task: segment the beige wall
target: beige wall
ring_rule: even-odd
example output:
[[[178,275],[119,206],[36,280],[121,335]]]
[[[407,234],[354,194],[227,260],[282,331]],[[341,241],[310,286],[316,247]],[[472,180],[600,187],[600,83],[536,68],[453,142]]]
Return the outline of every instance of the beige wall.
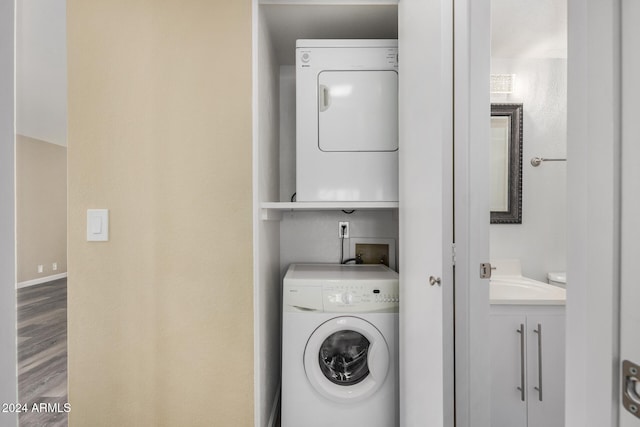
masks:
[[[16,175],[17,279],[19,283],[67,272],[67,189],[66,174],[67,170],[66,147],[57,145],[20,135],[16,136]],[[37,265],[43,265],[43,272],[38,274]],[[53,270],[52,265],[57,262],[57,270]]]
[[[68,148],[69,189],[69,360],[70,426],[250,426],[253,422],[253,366],[251,128],[251,1],[198,0],[68,0],[69,137]],[[85,240],[86,208],[110,209],[110,241],[89,243]]]

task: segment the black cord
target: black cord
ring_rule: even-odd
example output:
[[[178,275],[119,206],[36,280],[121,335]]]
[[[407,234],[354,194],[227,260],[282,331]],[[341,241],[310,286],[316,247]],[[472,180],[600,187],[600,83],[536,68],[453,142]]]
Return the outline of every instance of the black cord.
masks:
[[[341,264],[346,264],[350,262],[355,262],[353,263],[358,264],[358,262],[357,258],[350,258],[341,262],[343,263]]]
[[[341,242],[340,245],[340,263],[342,264],[344,260],[344,241],[347,228],[347,227],[346,223],[341,226],[340,233]]]
[[[296,199],[296,194],[298,193],[294,192],[291,197],[290,200],[292,202],[294,202],[294,199]]]
[[[357,210],[349,210],[351,211],[342,210],[343,213],[348,214],[352,214]]]

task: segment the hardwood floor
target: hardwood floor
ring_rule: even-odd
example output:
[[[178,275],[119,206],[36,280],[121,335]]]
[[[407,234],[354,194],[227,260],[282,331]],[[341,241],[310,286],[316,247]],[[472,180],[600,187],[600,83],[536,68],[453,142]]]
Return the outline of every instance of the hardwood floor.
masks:
[[[67,283],[66,278],[54,281],[17,290],[18,347],[18,396],[21,405],[27,405],[28,410],[19,414],[19,427],[46,426],[59,427],[68,425],[68,418],[64,405],[68,402],[67,381]]]

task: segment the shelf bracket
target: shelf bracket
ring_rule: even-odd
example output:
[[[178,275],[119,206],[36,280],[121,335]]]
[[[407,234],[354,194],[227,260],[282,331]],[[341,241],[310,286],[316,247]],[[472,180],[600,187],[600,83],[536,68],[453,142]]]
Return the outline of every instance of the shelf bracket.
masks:
[[[261,214],[260,212],[261,220],[266,221],[281,221],[282,217],[282,211],[277,210],[268,208],[261,208]]]

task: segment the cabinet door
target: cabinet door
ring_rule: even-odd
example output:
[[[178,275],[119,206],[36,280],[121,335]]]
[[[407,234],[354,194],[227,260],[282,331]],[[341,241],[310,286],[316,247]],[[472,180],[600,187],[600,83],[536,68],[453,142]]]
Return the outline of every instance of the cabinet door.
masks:
[[[620,319],[620,362],[627,360],[635,364],[640,364],[640,341],[637,336],[640,325],[640,312],[637,305],[640,300],[640,286],[638,286],[638,278],[640,274],[640,228],[637,223],[640,216],[640,196],[637,183],[640,182],[640,170],[633,160],[637,160],[640,153],[640,147],[637,142],[640,129],[640,122],[636,119],[640,113],[640,107],[637,101],[640,94],[640,81],[636,78],[640,73],[640,55],[637,49],[640,38],[640,28],[637,24],[640,19],[640,1],[626,0],[622,2],[622,53],[622,85],[624,89],[622,93],[622,149],[625,154],[622,160],[622,186],[621,257],[621,296]],[[629,412],[630,404],[640,395],[640,383],[632,380],[633,376],[628,368],[620,370],[624,373],[624,392],[619,404],[620,417],[619,427],[631,427],[640,425],[638,413]],[[627,405],[622,406],[626,401]]]
[[[528,347],[527,351],[528,371],[528,397],[529,427],[564,427],[564,421],[565,335],[565,315],[555,314],[528,316],[527,323]]]
[[[524,315],[506,315],[492,314],[490,318],[491,376],[491,427],[527,427],[527,409],[526,368],[526,323]]]

